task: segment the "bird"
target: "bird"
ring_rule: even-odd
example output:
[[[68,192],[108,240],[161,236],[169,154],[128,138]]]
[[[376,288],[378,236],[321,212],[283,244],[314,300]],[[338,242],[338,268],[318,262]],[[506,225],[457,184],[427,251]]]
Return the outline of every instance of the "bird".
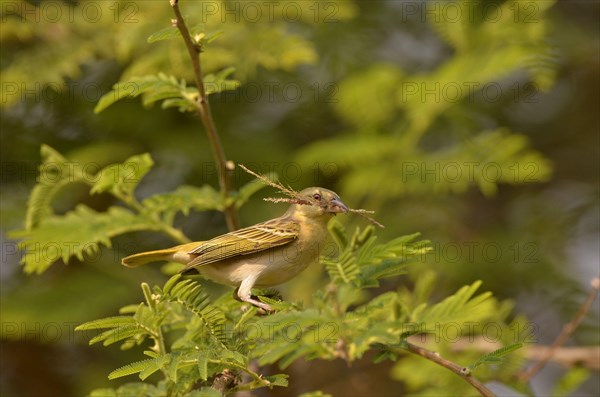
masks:
[[[134,254],[122,259],[122,264],[128,267],[134,267],[157,261],[174,261],[185,265],[179,273],[199,272],[203,277],[218,283],[236,287],[234,294],[239,300],[260,308],[269,313],[274,311],[270,305],[259,300],[251,294],[252,287],[271,287],[285,282],[293,278],[313,263],[317,262],[327,236],[327,224],[332,217],[339,213],[347,213],[349,209],[335,192],[321,187],[310,187],[299,192],[288,209],[282,216],[218,236],[206,241],[192,242],[165,249]]]

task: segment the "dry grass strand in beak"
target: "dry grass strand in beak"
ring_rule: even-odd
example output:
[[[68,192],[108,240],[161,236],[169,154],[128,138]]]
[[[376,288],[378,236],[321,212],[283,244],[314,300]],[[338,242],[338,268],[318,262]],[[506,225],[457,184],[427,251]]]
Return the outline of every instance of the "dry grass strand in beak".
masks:
[[[273,181],[263,175],[257,174],[246,167],[242,164],[238,164],[238,166],[248,173],[254,176],[266,184],[277,189],[278,190],[290,198],[283,197],[279,198],[263,198],[266,201],[277,203],[281,203],[283,202],[292,204],[313,205],[320,205],[318,201],[307,197],[300,197],[298,193],[289,187],[286,187],[279,183]],[[355,213],[363,217],[373,224],[383,229],[385,226],[366,214],[372,214],[375,212],[373,211],[362,209],[355,209],[349,208],[349,212]]]

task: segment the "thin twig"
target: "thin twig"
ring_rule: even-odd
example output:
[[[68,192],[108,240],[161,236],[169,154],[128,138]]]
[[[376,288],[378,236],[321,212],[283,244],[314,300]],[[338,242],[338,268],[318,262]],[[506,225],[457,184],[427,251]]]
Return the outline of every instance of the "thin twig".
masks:
[[[200,57],[201,49],[200,45],[194,42],[186,25],[178,4],[178,0],[169,0],[174,12],[176,19],[172,19],[173,26],[177,27],[181,34],[185,44],[192,63],[196,85],[198,89],[199,95],[196,106],[197,113],[206,130],[217,165],[220,190],[226,203],[231,190],[231,173],[235,166],[233,162],[227,160],[216,126],[212,117],[210,106],[204,85]],[[226,207],[224,212],[227,224],[230,232],[239,228],[239,223],[238,216],[233,203]]]
[[[298,198],[298,193],[289,187],[285,187],[278,183],[273,181],[264,175],[258,174],[248,168],[242,164],[238,164],[238,166],[248,173],[254,176],[261,181],[266,184],[277,189],[283,193],[287,195],[292,198]]]
[[[591,280],[591,286],[592,288],[587,297],[571,321],[564,325],[561,332],[541,359],[517,377],[522,381],[526,382],[536,375],[550,360],[558,348],[562,346],[578,327],[585,316],[590,309],[600,290],[600,275]]]
[[[265,201],[277,203],[283,202],[292,204],[313,205],[318,206],[319,202],[309,197],[300,196],[299,193],[289,187],[285,187],[279,183],[273,181],[263,175],[258,174],[249,169],[242,164],[238,164],[238,166],[248,173],[254,176],[266,184],[277,189],[289,197],[289,198],[282,197],[278,198],[264,198]],[[366,214],[372,214],[375,212],[369,210],[348,208],[348,211],[359,215],[365,218],[380,228],[384,228],[384,225],[383,225]]]
[[[600,370],[600,346],[575,346],[563,347],[556,349],[550,359],[550,361],[568,368],[575,366],[581,366],[594,370]],[[481,353],[490,353],[505,346],[499,341],[493,341],[481,336],[475,337],[471,335],[460,338],[449,346],[452,352],[461,353],[467,351],[475,351]],[[521,353],[525,359],[536,361],[543,358],[551,348],[550,346],[530,344],[526,344],[526,347],[521,350]],[[421,334],[416,334],[407,339],[417,341],[428,346],[433,342],[429,340],[435,338],[431,335]]]
[[[492,391],[468,373],[465,368],[460,366],[453,362],[443,358],[437,353],[420,346],[407,342],[406,343],[406,349],[413,353],[421,356],[435,363],[448,369],[460,377],[478,391],[482,396],[489,397],[494,397],[495,395]]]

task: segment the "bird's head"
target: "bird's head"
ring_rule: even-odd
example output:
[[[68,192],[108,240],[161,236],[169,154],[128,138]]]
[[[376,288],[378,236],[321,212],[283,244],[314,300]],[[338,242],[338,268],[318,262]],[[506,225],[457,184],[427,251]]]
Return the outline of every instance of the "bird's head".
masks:
[[[306,216],[315,217],[325,215],[334,215],[338,213],[344,213],[348,212],[348,207],[344,204],[336,193],[328,189],[317,187],[311,187],[303,190],[298,193],[298,199],[305,201],[300,204],[293,204],[290,210],[300,212]]]

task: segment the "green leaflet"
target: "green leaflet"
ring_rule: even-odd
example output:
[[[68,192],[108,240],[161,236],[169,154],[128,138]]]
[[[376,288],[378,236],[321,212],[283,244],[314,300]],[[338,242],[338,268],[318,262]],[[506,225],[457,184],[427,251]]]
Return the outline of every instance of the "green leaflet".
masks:
[[[185,80],[170,76],[162,73],[155,75],[148,75],[140,77],[133,77],[128,81],[118,83],[114,85],[112,90],[102,96],[95,107],[94,112],[99,113],[118,101],[127,97],[135,97],[142,96],[143,106],[150,106],[156,102],[163,101],[162,108],[176,107],[181,111],[196,111],[199,92],[196,87],[188,86]],[[235,68],[227,68],[217,73],[204,76],[204,88],[207,95],[224,91],[236,89],[239,85],[239,81],[227,78],[235,71]]]
[[[166,40],[175,37],[181,37],[178,27],[171,26],[162,29],[150,35],[147,39],[147,43],[153,43],[159,41]]]
[[[335,257],[322,257],[321,261],[324,265],[332,281],[336,284],[352,284],[359,287],[375,287],[379,285],[379,279],[397,276],[405,273],[407,264],[421,259],[423,255],[431,250],[428,241],[415,241],[419,234],[417,233],[397,238],[389,242],[381,244],[376,244],[376,237],[372,235],[374,229],[370,226],[363,230],[357,229],[351,240],[346,236],[346,232],[342,225],[336,221],[332,221],[329,226],[329,230],[341,251]]]
[[[91,194],[110,192],[116,197],[131,199],[134,191],[141,180],[150,170],[154,164],[152,159],[148,153],[140,155],[132,156],[123,163],[110,165],[102,169],[99,176],[93,185],[91,190]]]
[[[208,95],[225,91],[229,91],[237,89],[240,85],[240,82],[236,80],[228,79],[235,71],[235,67],[230,67],[213,74],[209,74],[204,77],[204,87],[207,95]]]
[[[83,170],[80,163],[69,161],[54,149],[47,145],[43,144],[40,149],[42,161],[39,167],[39,171],[38,180],[31,193],[28,202],[25,223],[25,229],[29,230],[35,227],[43,220],[53,214],[52,205],[52,201],[55,195],[64,187],[72,183],[89,183],[88,175]]]
[[[497,363],[501,361],[501,357],[507,354],[517,350],[523,347],[525,345],[522,343],[515,343],[510,345],[500,348],[481,357],[475,362],[466,367],[469,369],[467,370],[472,371],[481,365],[486,364],[493,364]]]
[[[434,331],[436,326],[448,322],[456,322],[467,319],[471,321],[476,321],[487,315],[493,303],[490,299],[492,294],[487,292],[474,296],[475,293],[481,285],[481,281],[477,281],[470,285],[462,287],[455,294],[448,297],[441,302],[429,307],[423,304],[415,309],[412,315],[411,321],[422,327],[420,332]]]
[[[125,209],[118,207],[112,207],[106,212],[97,212],[80,203],[74,210],[62,216],[56,216],[50,217],[33,229],[13,232],[12,236],[23,239],[18,243],[19,249],[25,253],[21,261],[24,266],[24,270],[28,273],[42,273],[52,264],[60,259],[66,263],[73,257],[82,260],[97,260],[100,254],[100,245],[111,247],[111,238],[127,232],[139,230],[157,230],[155,225]]]
[[[77,331],[81,331],[95,329],[111,328],[115,327],[124,326],[135,324],[135,322],[133,318],[129,316],[115,316],[91,321],[81,324],[74,329]]]
[[[148,75],[140,77],[134,77],[128,81],[115,84],[112,90],[101,97],[94,110],[95,113],[99,113],[111,105],[124,98],[129,97],[137,97],[141,95],[147,94],[143,101],[144,105],[149,105],[157,101],[170,98],[184,98],[184,95],[191,95],[188,103],[187,110],[194,110],[194,95],[197,96],[197,90],[188,90],[185,80],[179,80],[173,76],[169,76],[163,73],[156,75]]]
[[[134,374],[139,373],[140,379],[143,380],[145,379],[153,373],[161,369],[162,366],[169,360],[169,356],[165,355],[156,358],[143,360],[126,365],[115,370],[111,372],[107,377],[112,380],[117,378]]]
[[[227,342],[227,336],[224,329],[225,317],[223,312],[218,308],[210,304],[210,300],[208,295],[199,283],[188,279],[180,280],[181,275],[177,274],[169,279],[162,291],[158,290],[161,295],[161,299],[165,301],[175,301],[197,316],[201,321],[203,334],[207,337],[217,346],[225,348]]]
[[[195,42],[200,45],[209,44],[220,36],[225,32],[219,31],[207,33],[204,33],[204,24],[199,25],[195,26],[189,28],[190,33]],[[162,29],[150,35],[147,39],[147,43],[153,43],[158,41],[167,40],[176,37],[181,37],[181,33],[180,33],[178,28],[174,26],[170,26]]]
[[[179,211],[187,216],[192,209],[197,211],[218,210],[223,210],[225,207],[219,193],[213,187],[206,185],[200,187],[184,185],[179,187],[175,190],[170,192],[156,194],[142,201],[143,210],[148,214],[156,216],[160,215],[166,223],[172,224],[175,216]]]

